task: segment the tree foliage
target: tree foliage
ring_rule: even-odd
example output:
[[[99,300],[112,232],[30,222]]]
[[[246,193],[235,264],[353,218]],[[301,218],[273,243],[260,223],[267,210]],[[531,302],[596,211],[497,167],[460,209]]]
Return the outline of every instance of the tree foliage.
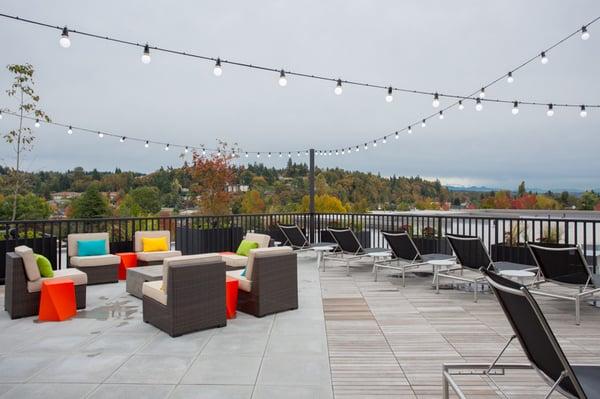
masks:
[[[97,184],[91,184],[80,197],[72,201],[68,215],[73,218],[94,218],[107,217],[111,215],[111,211],[109,207],[108,201],[100,192]]]

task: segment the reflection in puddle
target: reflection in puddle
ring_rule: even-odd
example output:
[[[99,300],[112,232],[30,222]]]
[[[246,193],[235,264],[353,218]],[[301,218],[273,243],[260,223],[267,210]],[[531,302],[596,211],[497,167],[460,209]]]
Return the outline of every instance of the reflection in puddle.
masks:
[[[131,320],[133,315],[138,311],[140,305],[134,304],[129,304],[133,302],[129,299],[117,300],[107,302],[104,306],[93,308],[88,308],[78,311],[76,318],[93,319],[104,321],[111,319]],[[99,299],[107,300],[107,297],[102,297]]]

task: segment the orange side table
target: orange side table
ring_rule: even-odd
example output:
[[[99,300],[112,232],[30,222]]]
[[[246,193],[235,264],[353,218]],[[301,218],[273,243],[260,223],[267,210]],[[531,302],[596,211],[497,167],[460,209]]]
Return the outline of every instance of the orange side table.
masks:
[[[127,274],[127,269],[131,267],[137,267],[137,256],[135,252],[124,252],[122,253],[116,253],[115,255],[119,256],[121,260],[119,266],[118,276],[119,280],[126,280]]]
[[[237,279],[229,277],[226,277],[226,315],[227,319],[232,319],[236,317],[237,304],[238,294],[238,288],[239,284]]]
[[[49,280],[42,282],[39,312],[39,320],[44,321],[62,321],[70,318],[76,315],[75,287],[73,280],[59,280],[57,281]]]

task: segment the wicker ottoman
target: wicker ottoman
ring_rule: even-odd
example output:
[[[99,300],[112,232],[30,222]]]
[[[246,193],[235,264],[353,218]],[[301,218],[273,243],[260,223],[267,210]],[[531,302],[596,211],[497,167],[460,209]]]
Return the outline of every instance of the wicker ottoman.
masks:
[[[163,269],[163,265],[156,265],[154,266],[146,266],[127,269],[126,287],[126,291],[130,294],[140,299],[143,299],[142,288],[143,282],[155,281],[164,279],[162,273]]]

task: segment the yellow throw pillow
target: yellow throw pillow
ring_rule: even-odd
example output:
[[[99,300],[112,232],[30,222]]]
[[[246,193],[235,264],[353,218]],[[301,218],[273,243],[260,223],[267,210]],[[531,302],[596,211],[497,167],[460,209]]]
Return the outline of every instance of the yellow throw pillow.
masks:
[[[167,237],[158,237],[154,238],[146,237],[142,237],[142,244],[143,252],[169,251],[167,240]]]

